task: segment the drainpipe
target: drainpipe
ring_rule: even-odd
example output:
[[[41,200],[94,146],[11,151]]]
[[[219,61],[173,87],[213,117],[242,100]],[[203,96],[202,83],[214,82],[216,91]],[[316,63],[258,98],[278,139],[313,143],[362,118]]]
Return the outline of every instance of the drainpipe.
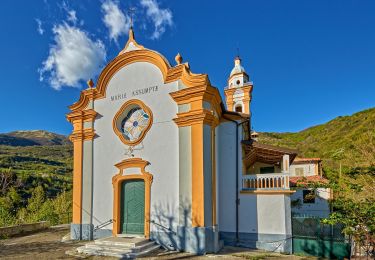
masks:
[[[239,176],[238,157],[239,157],[238,154],[238,127],[247,121],[245,121],[241,123],[239,123],[235,120],[233,120],[225,116],[225,114],[223,114],[223,118],[227,119],[227,120],[236,124],[236,190],[236,197],[235,201],[236,207],[236,244],[240,243],[239,242],[239,202],[240,204],[239,195],[238,176]]]

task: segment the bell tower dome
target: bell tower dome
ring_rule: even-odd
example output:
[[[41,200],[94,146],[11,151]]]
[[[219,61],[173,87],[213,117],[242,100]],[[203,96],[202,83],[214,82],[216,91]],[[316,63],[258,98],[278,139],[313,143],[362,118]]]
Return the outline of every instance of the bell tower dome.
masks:
[[[225,91],[226,103],[228,111],[240,112],[241,113],[250,114],[250,109],[251,95],[253,87],[253,83],[251,82],[249,77],[245,70],[241,64],[241,59],[238,55],[234,60],[234,66],[231,71]]]

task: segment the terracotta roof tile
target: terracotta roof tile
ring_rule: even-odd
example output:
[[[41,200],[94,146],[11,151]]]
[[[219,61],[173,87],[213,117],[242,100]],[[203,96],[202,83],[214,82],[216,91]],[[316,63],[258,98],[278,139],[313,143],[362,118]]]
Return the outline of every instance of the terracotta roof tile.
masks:
[[[295,158],[294,162],[318,162],[322,160],[319,158]]]
[[[310,183],[327,184],[329,183],[328,179],[322,177],[317,175],[313,175],[315,176],[298,176],[290,177],[290,186],[293,187],[297,187],[297,183],[300,185],[306,185]]]

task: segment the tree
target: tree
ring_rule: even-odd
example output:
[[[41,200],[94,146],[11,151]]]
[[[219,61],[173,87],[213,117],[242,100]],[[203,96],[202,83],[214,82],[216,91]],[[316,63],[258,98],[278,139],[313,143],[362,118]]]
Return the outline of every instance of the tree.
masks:
[[[5,195],[8,190],[12,187],[19,187],[21,183],[20,182],[17,178],[16,174],[13,172],[11,168],[10,168],[6,170],[0,170],[0,196]]]
[[[69,213],[71,212],[72,202],[72,195],[71,191],[69,192],[64,191],[58,195],[53,201],[54,208],[54,212],[59,215],[59,223],[68,223],[70,222]]]
[[[332,188],[334,189],[335,193],[333,203],[334,212],[330,214],[329,218],[324,220],[323,223],[332,224],[341,223],[343,226],[343,232],[351,237],[355,242],[358,245],[366,251],[368,255],[374,255],[375,239],[375,199],[373,195],[375,190],[374,168],[370,167],[368,168],[356,168],[345,174],[339,181],[333,180]]]
[[[45,195],[44,188],[43,190],[42,186],[37,186],[32,192],[31,196],[28,200],[28,204],[26,208],[27,214],[26,220],[29,222],[35,222],[40,221],[39,214],[39,212],[45,201],[46,200]]]

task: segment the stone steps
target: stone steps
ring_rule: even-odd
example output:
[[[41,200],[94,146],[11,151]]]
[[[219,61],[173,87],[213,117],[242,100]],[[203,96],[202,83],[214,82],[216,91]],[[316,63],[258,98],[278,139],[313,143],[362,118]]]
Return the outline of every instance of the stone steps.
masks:
[[[143,238],[106,238],[102,239],[98,239],[93,242],[88,243],[84,246],[77,248],[78,253],[83,254],[89,255],[104,256],[108,256],[117,257],[123,259],[133,259],[142,256],[146,255],[160,248],[161,247],[154,242]]]

